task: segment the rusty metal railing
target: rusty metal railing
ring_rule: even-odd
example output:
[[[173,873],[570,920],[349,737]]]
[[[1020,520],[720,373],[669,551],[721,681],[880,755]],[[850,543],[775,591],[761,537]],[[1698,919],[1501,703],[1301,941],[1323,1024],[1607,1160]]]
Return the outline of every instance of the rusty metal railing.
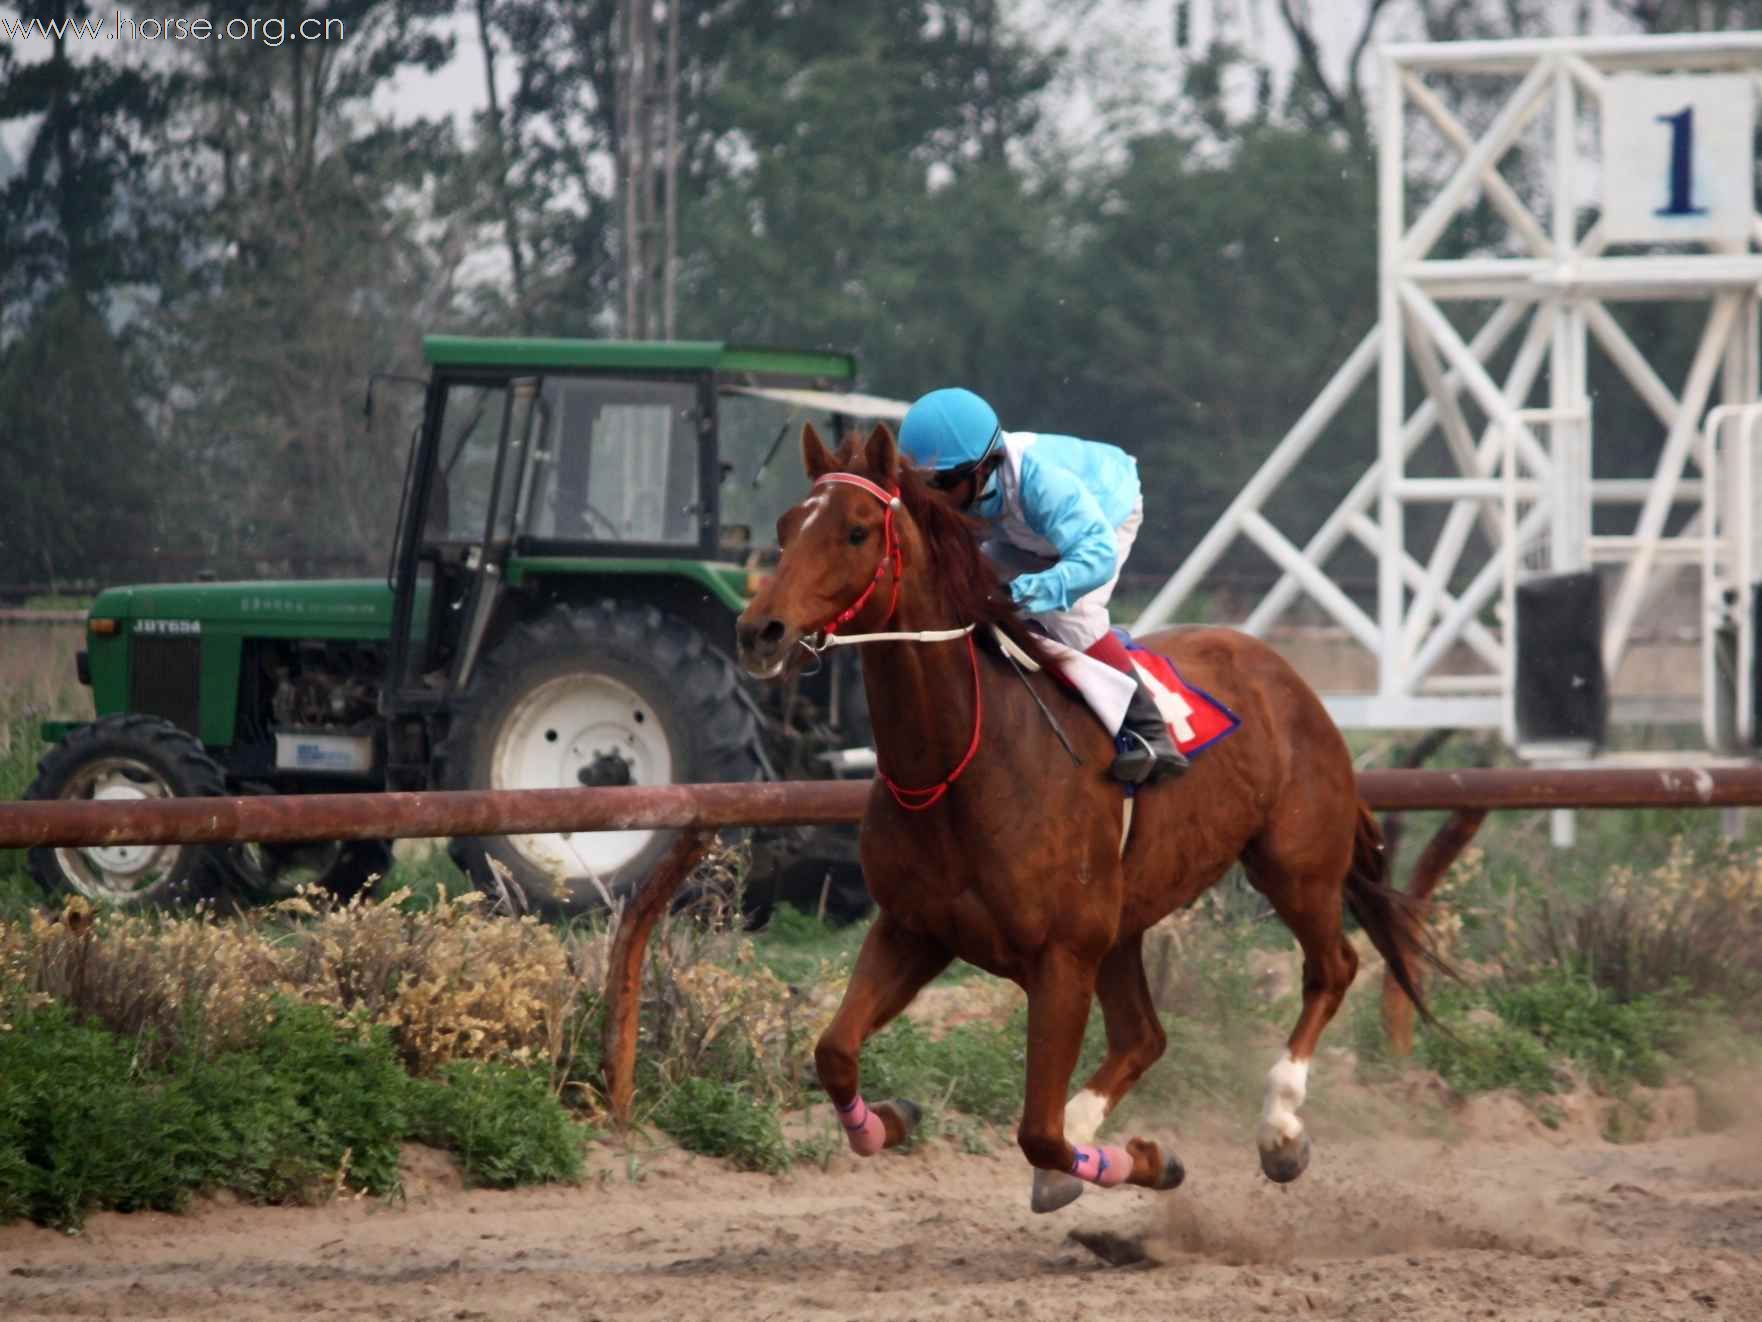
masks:
[[[643,829],[703,829],[856,823],[867,802],[870,782],[845,781],[230,797],[201,799],[69,800],[0,803],[0,848],[161,843],[281,842]],[[1370,771],[1360,774],[1360,793],[1377,811],[1762,806],[1762,765],[1714,768],[1529,770],[1505,769]]]

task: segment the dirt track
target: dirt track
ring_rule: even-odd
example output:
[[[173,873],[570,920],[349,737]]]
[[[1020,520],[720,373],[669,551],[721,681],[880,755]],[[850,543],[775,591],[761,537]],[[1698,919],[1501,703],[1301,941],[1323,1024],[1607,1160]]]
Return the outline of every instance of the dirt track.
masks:
[[[503,1193],[460,1190],[444,1158],[412,1149],[403,1206],[353,1200],[313,1210],[204,1205],[190,1215],[98,1216],[77,1239],[30,1227],[0,1228],[0,1317],[260,1318],[353,1314],[382,1318],[761,1319],[1228,1319],[1266,1316],[1375,1319],[1762,1318],[1762,1143],[1754,1136],[1701,1136],[1622,1146],[1582,1140],[1564,1148],[1530,1135],[1509,1142],[1334,1139],[1318,1128],[1315,1165],[1299,1183],[1281,1190],[1257,1176],[1251,1146],[1211,1139],[1182,1144],[1190,1181],[1173,1195],[1093,1191],[1071,1209],[1043,1218],[1026,1211],[1027,1171],[1012,1151],[973,1157],[942,1147],[860,1163],[850,1157],[776,1181],[674,1153],[651,1160],[633,1184],[624,1158],[602,1149],[601,1173],[582,1187]],[[1113,1267],[1069,1236],[1073,1230],[1119,1257],[1145,1251],[1155,1260]]]

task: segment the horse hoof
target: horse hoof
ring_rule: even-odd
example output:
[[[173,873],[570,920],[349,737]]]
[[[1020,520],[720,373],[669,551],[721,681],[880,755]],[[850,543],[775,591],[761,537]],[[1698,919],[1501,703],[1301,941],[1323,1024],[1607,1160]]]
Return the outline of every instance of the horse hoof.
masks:
[[[1084,1182],[1072,1175],[1062,1172],[1037,1169],[1034,1174],[1030,1204],[1032,1212],[1043,1214],[1059,1210],[1075,1201],[1084,1191]]]
[[[922,1118],[922,1112],[919,1105],[907,1099],[889,1099],[875,1104],[871,1109],[883,1118],[883,1124],[892,1130],[896,1127],[899,1137],[893,1142],[903,1142],[915,1132]],[[896,1125],[888,1125],[887,1117],[891,1113]]]
[[[1146,1187],[1156,1191],[1167,1191],[1175,1189],[1183,1183],[1185,1176],[1184,1166],[1177,1156],[1163,1149],[1159,1145],[1140,1139],[1131,1139],[1126,1146],[1134,1159],[1135,1165],[1141,1157],[1159,1165],[1159,1172],[1155,1180]]]
[[[1161,1173],[1157,1181],[1152,1187],[1158,1191],[1169,1191],[1177,1188],[1184,1182],[1185,1172],[1183,1163],[1172,1152],[1164,1155]]]
[[[1311,1154],[1311,1142],[1307,1133],[1303,1133],[1294,1140],[1285,1140],[1272,1149],[1260,1149],[1260,1158],[1263,1171],[1270,1180],[1279,1183],[1288,1183],[1296,1179],[1306,1170]]]

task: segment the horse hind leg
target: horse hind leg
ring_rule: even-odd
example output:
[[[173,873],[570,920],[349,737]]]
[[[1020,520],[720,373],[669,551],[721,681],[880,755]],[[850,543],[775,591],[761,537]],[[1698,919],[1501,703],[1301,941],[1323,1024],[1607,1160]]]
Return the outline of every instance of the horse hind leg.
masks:
[[[1298,1112],[1306,1098],[1309,1067],[1321,1034],[1336,1013],[1357,972],[1357,954],[1344,935],[1342,885],[1347,863],[1343,858],[1338,868],[1288,867],[1268,851],[1244,860],[1252,883],[1263,892],[1297,940],[1303,954],[1302,1009],[1282,1055],[1269,1071],[1257,1141],[1262,1169],[1269,1178],[1282,1184],[1294,1180],[1307,1169],[1312,1144]]]
[[[906,1141],[921,1117],[917,1104],[900,1098],[868,1105],[859,1093],[859,1055],[864,1042],[904,1010],[918,992],[949,965],[953,955],[934,941],[908,933],[882,913],[867,934],[838,1010],[815,1046],[816,1073],[833,1104],[852,1151],[865,1156]]]
[[[1107,1036],[1107,1053],[1094,1074],[1065,1106],[1063,1123],[1064,1138],[1075,1145],[1092,1145],[1104,1119],[1166,1049],[1166,1035],[1155,1010],[1142,960],[1142,935],[1123,939],[1100,964],[1097,974],[1095,994],[1102,1007]],[[1081,1195],[1087,1181],[1067,1171],[1036,1169],[1029,1206],[1037,1213],[1051,1212],[1068,1205]],[[1156,1143],[1132,1138],[1125,1147],[1135,1171],[1140,1164],[1160,1175],[1152,1187],[1169,1190],[1181,1184],[1185,1169],[1172,1153],[1164,1154]]]

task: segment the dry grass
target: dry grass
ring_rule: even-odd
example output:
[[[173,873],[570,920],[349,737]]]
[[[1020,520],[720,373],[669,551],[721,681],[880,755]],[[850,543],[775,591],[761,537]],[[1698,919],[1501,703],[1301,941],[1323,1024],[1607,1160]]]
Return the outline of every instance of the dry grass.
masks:
[[[792,1096],[811,1058],[811,1045],[821,1024],[809,1023],[805,1000],[760,961],[752,937],[741,927],[741,886],[748,861],[743,845],[730,850],[719,844],[694,875],[690,908],[663,919],[652,937],[645,981],[641,1057],[665,1088],[689,1078],[707,1076],[738,1079],[766,1099],[779,1100]]]
[[[1678,837],[1663,864],[1643,871],[1617,866],[1595,892],[1578,899],[1543,896],[1506,917],[1509,951],[1504,962],[1515,974],[1548,967],[1581,969],[1622,1001],[1678,992],[1719,999],[1741,1015],[1754,1017],[1762,987],[1762,851],[1733,849],[1694,852]]]
[[[431,907],[409,907],[406,893],[339,904],[315,889],[273,908],[219,921],[212,913],[174,916],[97,912],[77,898],[55,916],[38,913],[0,926],[0,1023],[26,1007],[55,1001],[137,1043],[142,1061],[155,1064],[187,1050],[206,1057],[251,1042],[277,997],[328,1008],[359,1023],[385,1026],[411,1073],[431,1076],[453,1061],[500,1061],[544,1067],[556,1090],[587,1106],[612,923],[558,927],[489,912],[482,896],[439,897]],[[797,1024],[790,989],[758,961],[751,936],[735,924],[742,856],[720,849],[692,879],[693,907],[662,921],[653,939],[644,990],[642,1057],[664,1086],[703,1074],[734,1076],[768,1096],[784,1097],[805,1066],[807,1034]]]
[[[547,1064],[560,1087],[581,1048],[582,1027],[591,1015],[604,965],[603,935],[567,935],[532,921],[489,917],[473,896],[406,913],[397,895],[384,902],[325,906],[320,896],[308,894],[269,913],[221,923],[208,913],[176,918],[97,912],[76,898],[54,919],[39,914],[0,928],[0,1005],[15,1007],[53,1001],[138,1042],[143,1059],[154,1063],[186,1050],[205,1056],[247,1044],[277,996],[331,1008],[340,1015],[387,1027],[412,1073],[428,1074],[457,1059]],[[293,927],[290,915],[310,919]]]

